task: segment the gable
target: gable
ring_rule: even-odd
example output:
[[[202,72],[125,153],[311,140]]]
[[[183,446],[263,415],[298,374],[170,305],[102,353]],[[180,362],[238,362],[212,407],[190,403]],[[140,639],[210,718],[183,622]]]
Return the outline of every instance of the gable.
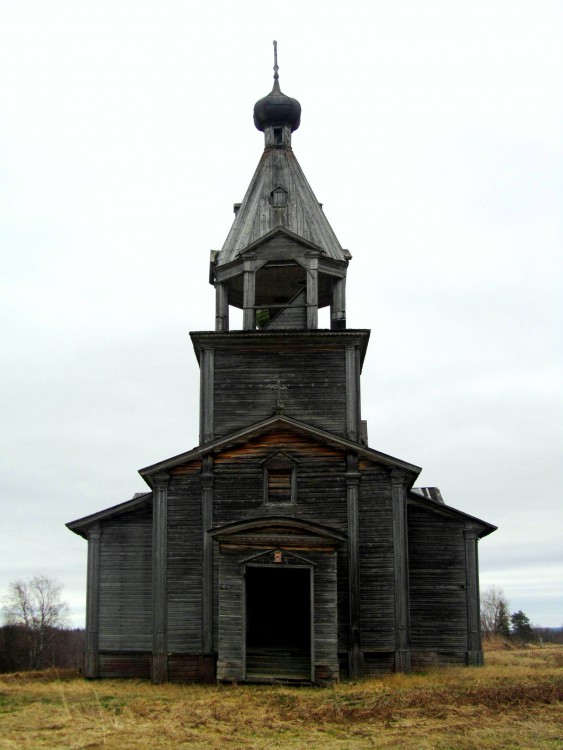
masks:
[[[262,431],[250,436],[245,440],[217,450],[213,452],[214,467],[219,470],[224,465],[243,456],[260,464],[282,464],[318,461],[344,465],[346,452],[338,447],[328,445],[308,435],[279,426],[272,425],[269,429]]]
[[[271,259],[303,257],[307,253],[314,251],[324,255],[324,251],[316,244],[287,230],[282,227],[278,227],[246,247],[240,251],[240,255],[251,253],[258,258]]]
[[[281,415],[277,415],[268,419],[184,453],[140,470],[141,475],[150,486],[152,477],[162,471],[170,472],[180,466],[189,464],[205,455],[213,455],[215,463],[220,462],[244,449],[246,442],[258,450],[265,450],[257,446],[270,444],[272,453],[276,451],[286,451],[298,459],[299,448],[295,450],[291,445],[306,445],[308,440],[310,446],[315,445],[320,461],[319,466],[322,466],[322,456],[342,456],[349,451],[364,459],[391,468],[401,469],[409,474],[409,482],[411,487],[421,470],[417,466],[291,418]]]

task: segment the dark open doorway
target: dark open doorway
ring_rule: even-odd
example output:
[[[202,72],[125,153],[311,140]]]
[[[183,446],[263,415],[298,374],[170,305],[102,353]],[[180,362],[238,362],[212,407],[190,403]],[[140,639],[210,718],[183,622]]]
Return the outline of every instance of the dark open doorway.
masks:
[[[308,568],[272,567],[248,567],[246,569],[246,679],[256,679],[311,680],[311,574]]]

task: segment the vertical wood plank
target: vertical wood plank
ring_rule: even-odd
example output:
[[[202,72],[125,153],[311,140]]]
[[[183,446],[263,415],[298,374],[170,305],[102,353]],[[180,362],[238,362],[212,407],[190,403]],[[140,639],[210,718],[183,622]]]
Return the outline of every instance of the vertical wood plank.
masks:
[[[101,532],[99,523],[88,530],[87,588],[86,619],[85,678],[97,678],[99,673],[98,666],[98,626],[100,573],[99,569],[100,561],[100,542]]]
[[[168,678],[167,659],[167,598],[166,593],[167,571],[167,496],[169,475],[161,474],[154,477],[153,532],[153,639],[152,662],[152,683],[166,682]]]
[[[360,475],[358,468],[358,460],[356,454],[348,454],[346,480],[347,494],[348,532],[349,593],[350,648],[349,653],[349,675],[351,679],[360,679],[363,675],[363,654],[361,648],[360,592],[359,543],[359,513],[358,502]]]
[[[359,381],[358,352],[355,346],[347,346],[345,350],[346,372],[346,434],[347,438],[354,441],[358,441],[359,437],[359,418],[358,413],[359,391]]]
[[[209,348],[205,348],[202,352],[200,360],[200,444],[204,444],[213,440],[214,434],[214,367],[215,353],[213,349]]]
[[[213,523],[213,455],[204,457],[201,477],[202,489],[202,523],[203,545],[202,588],[202,650],[204,654],[211,654],[213,649],[213,541],[209,533]]]
[[[463,531],[468,524],[466,520],[435,514],[431,504],[413,502],[409,499],[407,511],[409,546],[408,554],[410,595],[409,600],[409,618],[411,662],[419,667],[442,664],[466,664],[469,638],[468,627],[468,581],[466,543]],[[435,623],[443,623],[443,627],[437,627]]]
[[[395,630],[396,634],[395,667],[396,671],[409,673],[411,669],[410,655],[409,602],[408,547],[407,537],[406,506],[406,475],[402,472],[393,470],[391,474],[393,511],[393,535],[395,578]]]

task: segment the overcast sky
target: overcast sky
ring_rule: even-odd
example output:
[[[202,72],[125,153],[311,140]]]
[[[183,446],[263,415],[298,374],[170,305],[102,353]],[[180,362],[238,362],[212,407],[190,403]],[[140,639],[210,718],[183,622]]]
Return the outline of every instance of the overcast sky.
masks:
[[[348,327],[373,329],[362,377],[362,409],[372,447],[423,467],[419,485],[440,487],[446,503],[500,526],[480,543],[481,585],[504,588],[512,611],[523,608],[534,624],[563,625],[562,396],[563,4],[541,0],[372,0],[266,3],[255,0],[191,2],[184,0],[0,0],[0,189],[1,461],[0,595],[13,580],[45,572],[61,581],[77,627],[84,623],[86,542],[66,529],[64,523],[126,500],[146,487],[136,470],[197,445],[199,371],[187,332],[214,328],[214,293],[208,282],[209,249],[220,249],[233,219],[232,204],[241,201],[263,149],[263,135],[252,126],[252,105],[272,89],[272,39],[278,39],[281,90],[302,102],[302,125],[292,140],[295,152],[342,245],[353,253],[348,279]]]

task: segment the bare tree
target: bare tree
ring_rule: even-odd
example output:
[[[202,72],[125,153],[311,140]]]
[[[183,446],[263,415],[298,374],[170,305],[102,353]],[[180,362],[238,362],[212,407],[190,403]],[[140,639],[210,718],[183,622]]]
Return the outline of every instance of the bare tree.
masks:
[[[44,575],[32,577],[29,581],[15,581],[10,584],[3,609],[4,618],[7,624],[21,627],[26,640],[29,653],[29,669],[42,669],[47,663],[49,646],[53,643],[59,629],[67,625],[68,612],[69,608],[67,603],[61,599],[62,587],[57,581]]]
[[[510,623],[509,619],[508,602],[504,593],[500,587],[491,586],[481,594],[481,627],[485,637],[490,637],[494,635],[505,637],[509,636]]]

